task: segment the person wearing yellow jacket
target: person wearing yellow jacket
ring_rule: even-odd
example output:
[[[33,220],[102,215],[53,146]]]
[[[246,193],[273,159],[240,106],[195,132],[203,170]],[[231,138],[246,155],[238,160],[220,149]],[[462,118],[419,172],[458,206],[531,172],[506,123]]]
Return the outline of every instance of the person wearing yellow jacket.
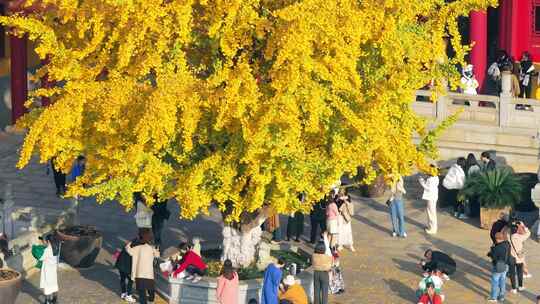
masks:
[[[282,287],[280,291],[279,297],[280,303],[299,304],[308,304],[308,299],[306,294],[303,288],[300,284],[296,283],[294,276],[288,275],[283,281]]]

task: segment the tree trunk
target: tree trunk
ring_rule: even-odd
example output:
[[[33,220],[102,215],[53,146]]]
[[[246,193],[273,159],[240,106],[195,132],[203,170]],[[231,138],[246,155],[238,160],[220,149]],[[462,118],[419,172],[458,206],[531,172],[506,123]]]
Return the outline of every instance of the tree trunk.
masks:
[[[223,229],[223,260],[230,259],[232,263],[235,267],[247,267],[255,261],[258,245],[261,239],[262,231],[260,227],[256,227],[246,232],[234,228],[230,226],[225,226]]]
[[[223,229],[223,251],[222,260],[230,259],[234,267],[247,267],[256,261],[256,257],[262,234],[262,230],[260,226],[263,224],[268,216],[269,208],[263,208],[256,216],[247,223],[240,225],[240,230],[230,225],[225,225]]]

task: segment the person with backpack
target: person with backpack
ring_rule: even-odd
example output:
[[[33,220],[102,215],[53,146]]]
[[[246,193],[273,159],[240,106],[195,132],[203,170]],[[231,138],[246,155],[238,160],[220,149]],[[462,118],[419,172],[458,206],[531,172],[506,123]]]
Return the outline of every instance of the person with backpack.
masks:
[[[124,246],[120,252],[116,260],[115,265],[119,272],[120,280],[121,295],[121,299],[126,301],[129,303],[135,303],[136,301],[133,297],[132,293],[132,289],[133,281],[131,277],[132,267],[132,258],[129,254]],[[137,238],[131,241],[132,246],[140,245]]]
[[[510,244],[506,239],[504,234],[500,232],[495,233],[496,244],[492,246],[488,255],[492,260],[491,285],[491,291],[487,302],[494,303],[503,302],[506,294],[506,275],[509,269],[508,265],[510,256]]]

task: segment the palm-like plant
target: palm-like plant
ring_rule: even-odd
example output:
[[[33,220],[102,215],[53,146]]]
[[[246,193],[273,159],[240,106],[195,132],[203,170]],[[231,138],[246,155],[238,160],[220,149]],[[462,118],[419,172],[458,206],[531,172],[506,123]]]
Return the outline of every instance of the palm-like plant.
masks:
[[[467,197],[476,197],[479,201],[482,207],[494,209],[497,208],[511,207],[520,201],[522,187],[520,178],[514,174],[511,170],[504,168],[499,168],[495,170],[485,170],[471,176],[467,179],[463,189],[460,192]]]

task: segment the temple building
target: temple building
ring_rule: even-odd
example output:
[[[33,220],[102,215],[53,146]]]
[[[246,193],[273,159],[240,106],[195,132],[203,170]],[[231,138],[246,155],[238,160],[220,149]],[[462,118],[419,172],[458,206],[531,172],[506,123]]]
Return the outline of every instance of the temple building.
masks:
[[[540,0],[500,0],[498,8],[490,8],[484,12],[473,12],[468,19],[463,21],[465,26],[461,28],[465,39],[474,44],[469,60],[474,66],[474,73],[481,86],[485,83],[486,71],[490,63],[495,60],[497,50],[505,50],[515,61],[519,61],[524,52],[529,52],[532,56],[533,62],[540,62]]]

